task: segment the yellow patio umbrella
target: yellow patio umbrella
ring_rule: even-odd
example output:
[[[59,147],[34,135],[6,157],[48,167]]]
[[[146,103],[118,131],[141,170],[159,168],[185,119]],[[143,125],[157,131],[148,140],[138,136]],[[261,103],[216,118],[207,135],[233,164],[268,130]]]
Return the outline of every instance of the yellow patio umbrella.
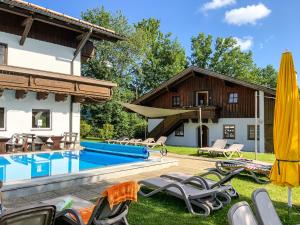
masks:
[[[277,82],[275,107],[274,118],[274,126],[273,130],[274,134],[274,148],[276,159],[271,171],[270,178],[273,183],[279,185],[288,187],[288,206],[291,207],[292,205],[291,201],[292,197],[292,188],[299,186],[300,166],[299,167],[300,157],[300,151],[299,149],[300,145],[299,141],[300,129],[299,123],[300,118],[299,114],[300,110],[297,81],[292,55],[290,52],[286,52],[282,54],[282,57]]]

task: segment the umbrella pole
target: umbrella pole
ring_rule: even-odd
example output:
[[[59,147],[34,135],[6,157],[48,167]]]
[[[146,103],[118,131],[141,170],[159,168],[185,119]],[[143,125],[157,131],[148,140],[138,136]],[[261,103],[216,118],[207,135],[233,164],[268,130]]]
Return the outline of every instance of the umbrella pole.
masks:
[[[258,103],[257,99],[258,95],[257,91],[255,91],[255,132],[254,130],[255,138],[255,160],[257,160],[257,156],[258,148],[257,150],[258,144],[258,142],[257,137],[258,139],[257,135],[258,136],[257,132],[258,124]]]
[[[202,149],[202,115],[201,106],[199,109],[199,128],[200,142],[200,146]]]
[[[144,140],[148,139],[147,138],[147,134],[148,122],[147,117],[145,117],[145,119],[147,122],[147,124],[144,129]]]
[[[288,189],[288,215],[290,218],[290,213],[292,206],[292,190],[289,186]]]

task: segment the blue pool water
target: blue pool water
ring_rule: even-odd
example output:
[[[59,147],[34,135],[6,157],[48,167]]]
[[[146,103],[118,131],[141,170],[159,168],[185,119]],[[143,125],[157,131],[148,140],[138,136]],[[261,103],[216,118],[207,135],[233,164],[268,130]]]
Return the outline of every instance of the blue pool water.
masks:
[[[144,161],[144,158],[130,157],[123,155],[113,154],[109,154],[93,151],[83,150],[81,151],[66,151],[56,152],[15,155],[6,155],[0,157],[0,180],[7,182],[13,181],[33,179],[37,178],[63,174],[69,174],[87,170],[95,169],[110,166]]]

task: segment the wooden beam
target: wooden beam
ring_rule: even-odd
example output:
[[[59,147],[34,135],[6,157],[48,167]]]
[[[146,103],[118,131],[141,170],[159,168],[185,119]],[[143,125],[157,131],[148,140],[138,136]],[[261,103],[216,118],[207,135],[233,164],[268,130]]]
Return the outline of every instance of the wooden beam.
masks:
[[[84,34],[81,38],[82,38],[77,47],[74,53],[74,56],[72,61],[76,60],[75,59],[78,55],[86,43],[89,39],[93,31],[92,27],[89,31]]]
[[[68,96],[64,94],[55,94],[55,101],[58,102],[65,102],[66,101]]]
[[[85,98],[84,96],[73,96],[73,102],[76,103],[84,103],[86,99]]]
[[[48,97],[49,93],[45,92],[37,92],[36,97],[37,100],[46,100]]]
[[[24,26],[25,27],[23,32],[22,35],[22,36],[19,43],[20,45],[24,45],[24,44],[29,33],[32,26],[34,20],[33,17],[29,17],[27,18],[26,18],[22,24],[22,26]]]
[[[27,93],[27,91],[23,90],[16,90],[15,93],[15,98],[18,99],[24,99],[26,97]]]

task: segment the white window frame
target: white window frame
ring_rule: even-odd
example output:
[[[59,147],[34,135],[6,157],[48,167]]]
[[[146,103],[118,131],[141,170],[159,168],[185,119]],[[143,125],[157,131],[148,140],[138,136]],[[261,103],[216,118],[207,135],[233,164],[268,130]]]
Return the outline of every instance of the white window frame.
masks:
[[[4,110],[4,126],[2,129],[0,126],[0,131],[6,131],[7,123],[6,124],[7,118],[7,112],[5,107],[0,107],[1,108],[5,109]]]
[[[206,106],[208,106],[209,102],[209,92],[207,91],[197,91],[196,94],[196,106],[200,106],[198,103],[198,96],[199,92],[201,94],[206,94],[207,96],[207,102]]]
[[[37,109],[38,108],[32,108],[31,111],[31,130],[34,131],[51,131],[52,129],[52,110],[50,109],[45,109],[41,108]],[[48,128],[36,128],[32,127],[32,121],[33,123],[32,118],[32,116],[33,110],[48,110],[50,114],[50,119],[49,123],[50,127]]]

